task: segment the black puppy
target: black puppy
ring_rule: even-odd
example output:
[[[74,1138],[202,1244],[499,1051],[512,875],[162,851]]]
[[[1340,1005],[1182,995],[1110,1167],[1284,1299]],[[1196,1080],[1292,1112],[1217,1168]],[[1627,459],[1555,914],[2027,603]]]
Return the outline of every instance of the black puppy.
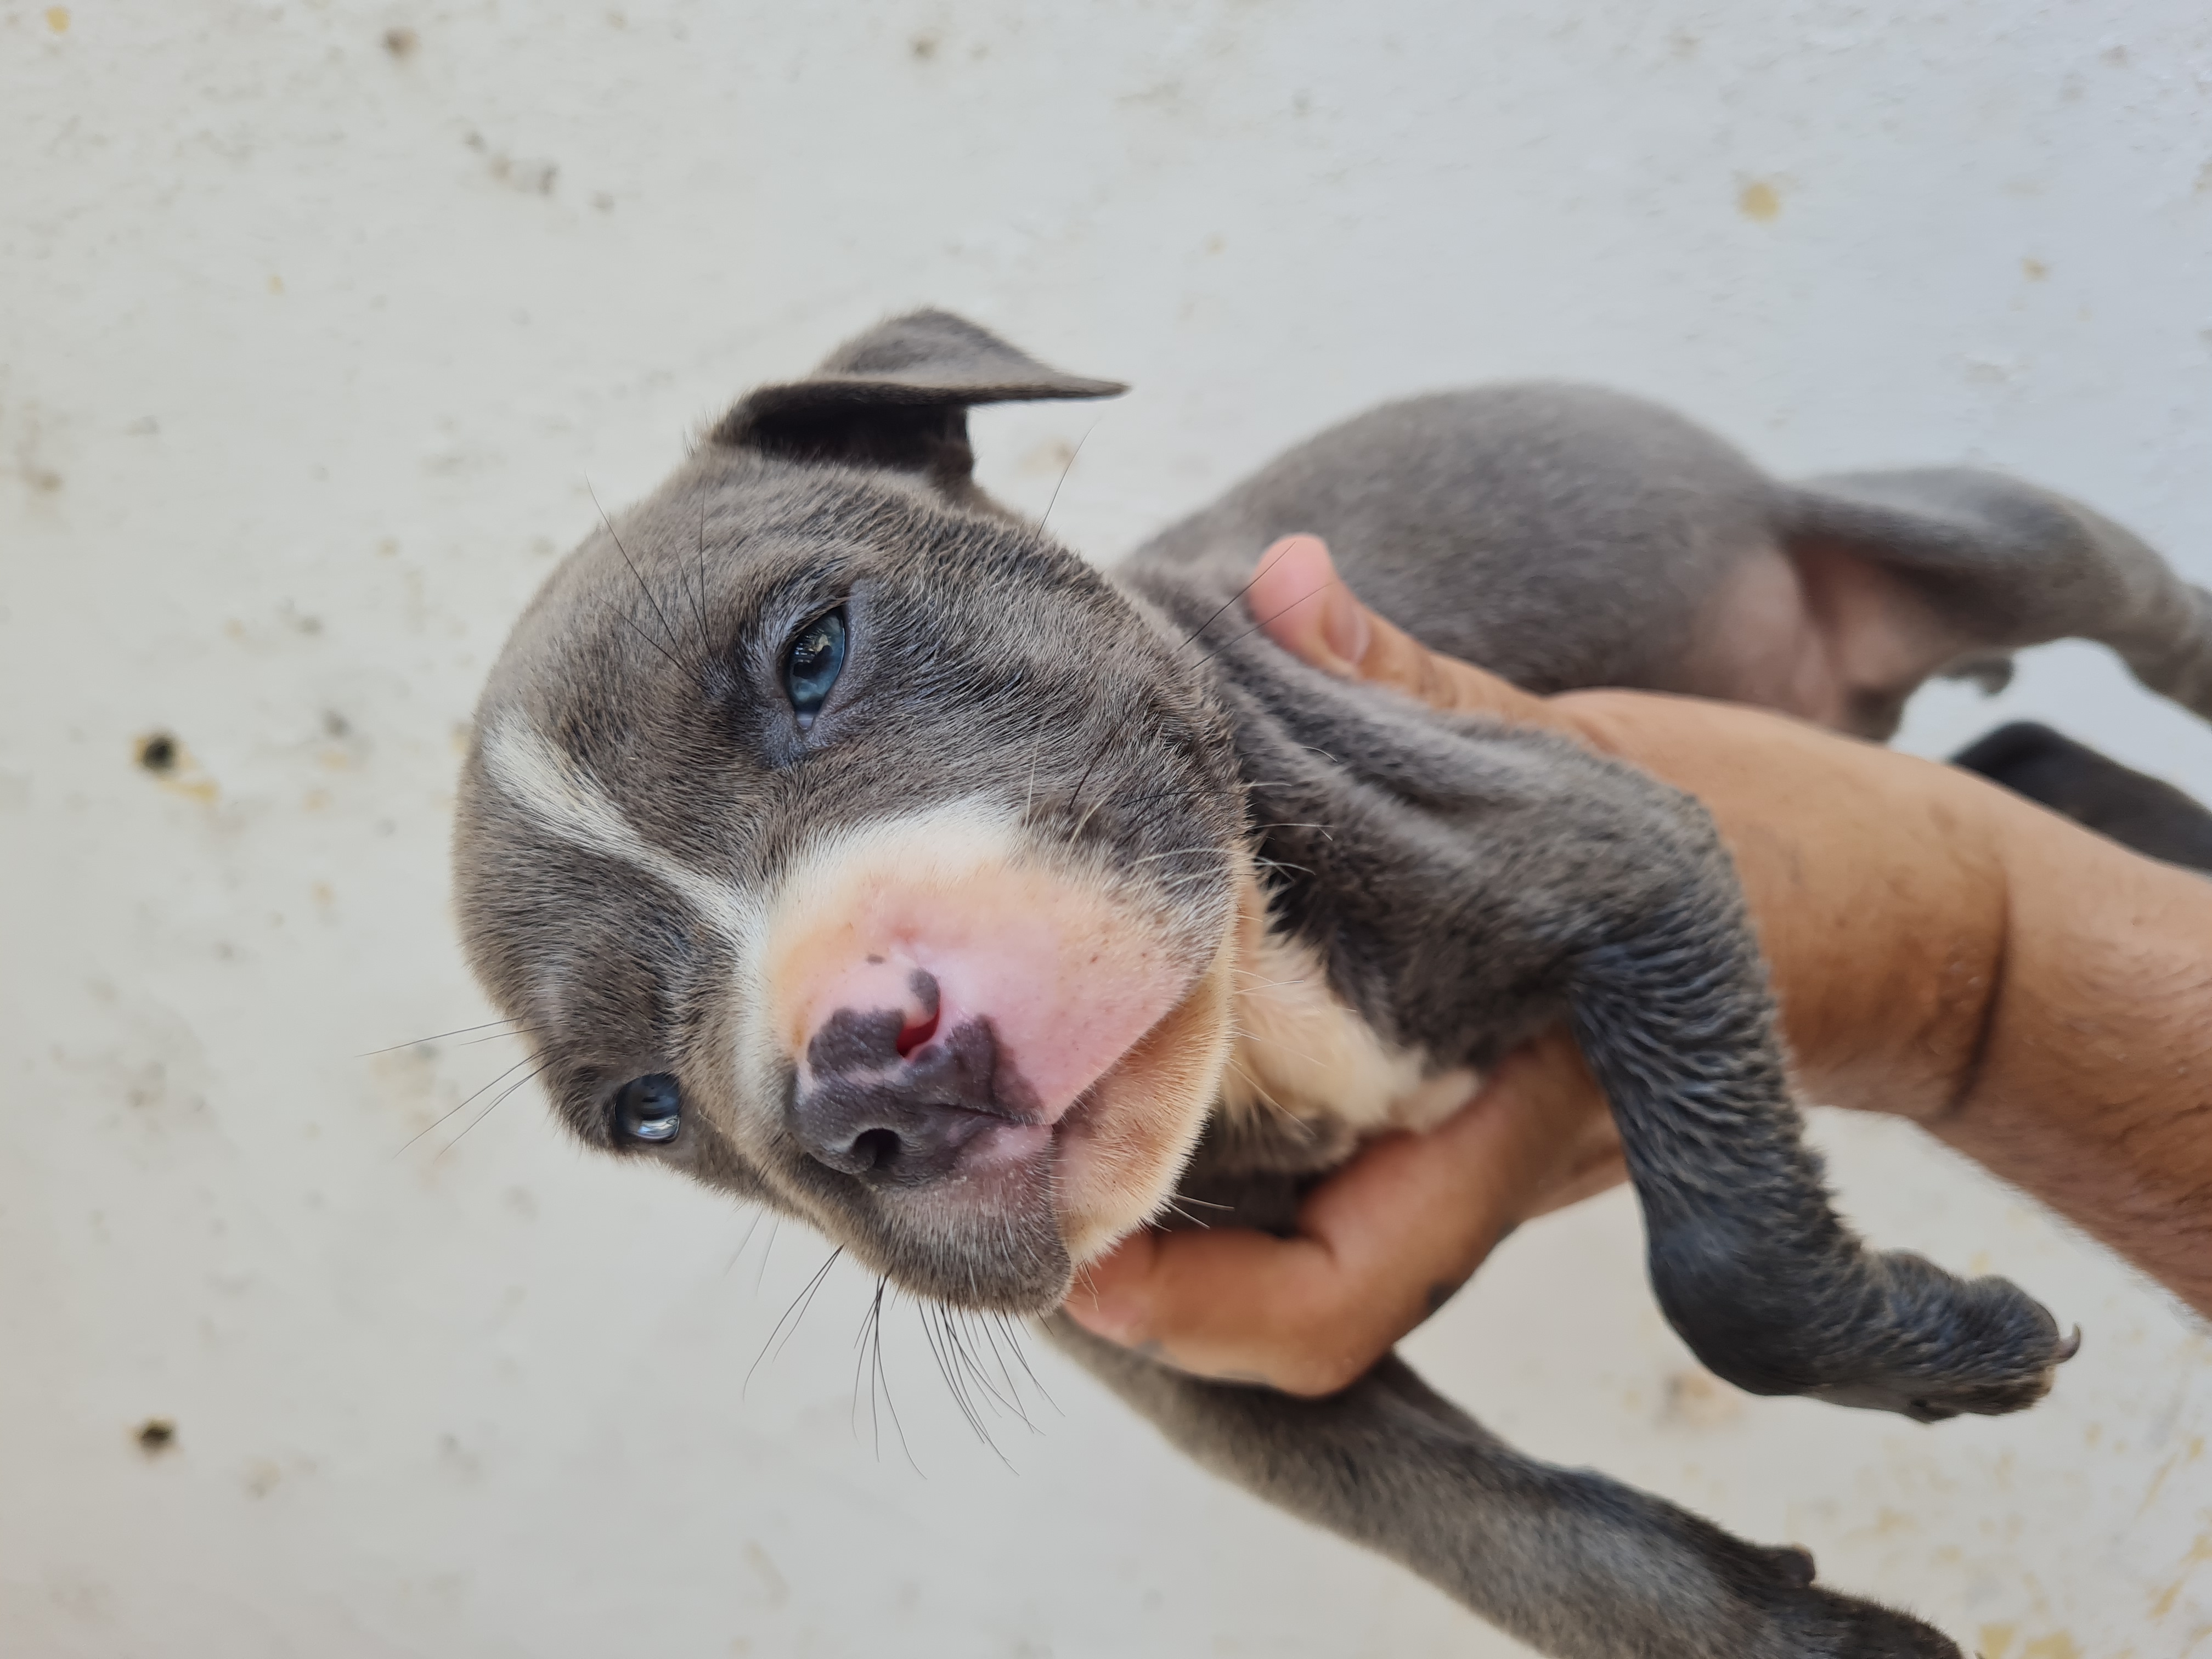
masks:
[[[1552,735],[1430,713],[1304,668],[1267,641],[1238,601],[1254,556],[1279,532],[1327,535],[1354,590],[1422,638],[1535,687],[1638,684],[1778,703],[1880,732],[1919,678],[2070,632],[2110,641],[2151,684],[2212,713],[2212,604],[2122,530],[2059,498],[1978,473],[1877,474],[1786,489],[1678,417],[1607,393],[1526,386],[1394,404],[1314,441],[1105,576],[981,496],[972,483],[964,410],[987,401],[1108,395],[942,313],[918,313],[848,343],[810,379],[751,393],[664,488],[570,556],[526,611],[489,680],[463,779],[455,856],[469,952],[496,1002],[531,1035],[556,1109],[580,1138],[805,1218],[908,1290],[965,1306],[1050,1316],[1081,1263],[1162,1212],[1185,1173],[1260,1216],[1375,1131],[1440,1121],[1508,1048],[1565,1018],[1613,1103],[1648,1227],[1650,1273],[1664,1312],[1708,1365],[1740,1386],[1937,1418],[2029,1405],[2069,1350],[2045,1311],[2011,1285],[1868,1249],[1834,1214],[1792,1105],[1771,997],[1729,860],[1695,802]],[[1954,1655],[1919,1621],[1818,1588],[1802,1551],[1757,1547],[1595,1474],[1537,1464],[1502,1444],[1393,1361],[1323,1402],[1191,1380],[1053,1322],[1055,1336],[1175,1440],[1235,1481],[1403,1562],[1541,1650],[1567,1656]]]
[[[1984,776],[2147,855],[2192,869],[2212,873],[2212,812],[2172,786],[2121,765],[2050,728],[2034,722],[2014,722],[1998,728],[1952,757],[1952,763]]]

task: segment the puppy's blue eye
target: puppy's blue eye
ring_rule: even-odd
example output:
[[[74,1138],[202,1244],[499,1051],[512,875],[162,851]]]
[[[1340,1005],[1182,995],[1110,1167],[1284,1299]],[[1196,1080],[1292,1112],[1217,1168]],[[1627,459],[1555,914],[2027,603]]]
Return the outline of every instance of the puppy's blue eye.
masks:
[[[806,625],[793,641],[785,664],[785,683],[788,697],[802,729],[810,726],[841,672],[847,653],[847,627],[842,611],[830,612]]]
[[[654,1144],[665,1143],[675,1138],[681,1123],[680,1087],[676,1076],[657,1073],[629,1080],[617,1091],[614,1104],[615,1127],[623,1139]]]

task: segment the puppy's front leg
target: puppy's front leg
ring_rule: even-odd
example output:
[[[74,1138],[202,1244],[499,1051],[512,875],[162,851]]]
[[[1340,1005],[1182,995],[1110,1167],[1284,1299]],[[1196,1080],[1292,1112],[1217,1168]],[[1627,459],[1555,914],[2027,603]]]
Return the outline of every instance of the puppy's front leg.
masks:
[[[1814,1587],[1813,1562],[1802,1551],[1750,1546],[1680,1509],[1589,1472],[1559,1468],[1520,1455],[1427,1387],[1393,1355],[1344,1392],[1321,1401],[1196,1379],[1087,1334],[1060,1314],[1045,1322],[1053,1340],[1201,1465],[1279,1506],[1401,1563],[1539,1651],[1564,1659],[1959,1659],[1959,1650],[1938,1632],[1910,1616]]]

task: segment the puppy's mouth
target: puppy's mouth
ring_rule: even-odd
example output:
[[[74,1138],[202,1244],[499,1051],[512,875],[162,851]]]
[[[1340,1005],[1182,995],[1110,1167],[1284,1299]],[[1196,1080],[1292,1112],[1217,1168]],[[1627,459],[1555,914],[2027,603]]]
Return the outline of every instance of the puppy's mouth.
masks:
[[[793,1079],[782,1127],[811,1162],[847,1179],[821,1186],[826,1225],[857,1220],[862,1237],[848,1241],[912,1290],[958,1302],[1039,1309],[1057,1301],[1073,1270],[1153,1214],[1169,1196],[1215,1096],[1226,1059],[1234,931],[1230,903],[1163,912],[1109,884],[1036,864],[1014,838],[991,837],[968,823],[956,839],[908,831],[894,844],[786,884],[763,955],[769,1018]]]

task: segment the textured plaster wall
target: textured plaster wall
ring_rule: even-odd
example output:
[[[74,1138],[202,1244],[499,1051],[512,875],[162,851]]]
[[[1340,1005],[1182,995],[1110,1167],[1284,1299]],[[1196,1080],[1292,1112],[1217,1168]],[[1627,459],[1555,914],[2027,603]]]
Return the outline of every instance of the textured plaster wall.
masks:
[[[884,1370],[904,1438],[854,1376],[863,1284],[842,1271],[746,1379],[824,1247],[695,1190],[572,1152],[528,1092],[416,1136],[517,1057],[465,1036],[362,1054],[485,1018],[450,937],[444,843],[463,722],[508,620],[595,513],[647,489],[718,405],[896,307],[949,304],[1067,367],[1137,383],[1118,406],[988,413],[976,422],[988,483],[1036,512],[1087,431],[1053,521],[1080,549],[1107,557],[1295,436],[1382,395],[1495,375],[1580,375],[1674,400],[1782,469],[1963,459],[2014,468],[2087,497],[2212,580],[2212,16],[2199,0],[2100,4],[1630,3],[1029,5],[3,3],[0,4],[0,1650],[11,1656],[1498,1655],[1515,1650],[1415,1581],[1211,1483],[1048,1355],[987,1450],[961,1422],[909,1309],[887,1321]],[[1882,1240],[2015,1274],[2089,1334],[2053,1400],[2023,1419],[1938,1428],[1737,1395],[1701,1376],[1651,1310],[1623,1196],[1529,1227],[1412,1347],[1426,1372],[1534,1450],[1613,1469],[1762,1539],[1806,1542],[1836,1580],[1909,1601],[1997,1659],[2212,1654],[2212,1342],[2124,1269],[1905,1128],[1823,1119],[1849,1208]],[[2050,717],[2136,763],[2212,793],[2212,733],[2142,695],[2094,649],[2040,651],[1996,704],[1947,688],[1915,706],[1908,741],[1936,753],[2014,713]],[[174,734],[167,775],[134,758],[152,732]]]

